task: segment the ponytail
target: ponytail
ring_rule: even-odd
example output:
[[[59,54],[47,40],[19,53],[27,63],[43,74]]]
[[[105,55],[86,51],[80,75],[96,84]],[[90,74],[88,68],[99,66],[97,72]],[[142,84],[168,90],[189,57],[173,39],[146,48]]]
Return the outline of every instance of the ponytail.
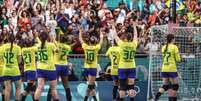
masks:
[[[167,52],[168,48],[168,44],[171,43],[174,38],[174,35],[173,34],[169,34],[168,33],[167,37],[166,41],[167,40],[166,44],[166,48],[165,48],[164,52]]]
[[[45,41],[42,41],[41,45],[41,49],[43,49],[45,45]]]
[[[165,52],[167,52],[168,48],[168,44],[170,43],[166,42],[166,47],[164,51]]]
[[[14,42],[13,41],[11,42],[10,53],[12,53],[13,48],[13,44]]]
[[[48,34],[45,32],[43,32],[41,33],[40,34],[41,45],[41,49],[44,49],[45,45],[45,41],[46,42],[48,38]]]
[[[9,37],[9,42],[11,43],[10,52],[11,53],[12,53],[14,41],[15,41],[15,37],[12,32],[11,34],[10,32]]]

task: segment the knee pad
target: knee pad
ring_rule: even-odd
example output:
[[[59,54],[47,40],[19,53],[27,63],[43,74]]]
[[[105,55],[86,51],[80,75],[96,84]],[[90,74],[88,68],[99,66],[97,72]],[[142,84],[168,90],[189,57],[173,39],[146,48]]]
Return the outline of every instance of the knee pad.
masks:
[[[36,89],[37,88],[35,84],[34,84],[31,89],[32,92],[33,90],[33,93]]]
[[[25,89],[26,92],[30,92],[33,85],[33,83],[28,83],[26,88]]]
[[[95,85],[93,84],[89,84],[88,87],[89,90],[94,90],[95,89]]]
[[[2,87],[3,91],[5,88],[5,86],[3,84]]]
[[[126,79],[120,79],[120,90],[124,90],[124,91],[128,88],[126,87],[127,85]]]
[[[130,85],[126,86],[129,88],[126,89],[130,90],[134,90],[134,85]]]
[[[113,89],[118,89],[118,86],[113,86]]]
[[[177,84],[173,84],[172,87],[173,90],[178,91],[179,89],[179,85]]]
[[[160,88],[163,88],[166,92],[170,87],[170,85],[164,85]]]

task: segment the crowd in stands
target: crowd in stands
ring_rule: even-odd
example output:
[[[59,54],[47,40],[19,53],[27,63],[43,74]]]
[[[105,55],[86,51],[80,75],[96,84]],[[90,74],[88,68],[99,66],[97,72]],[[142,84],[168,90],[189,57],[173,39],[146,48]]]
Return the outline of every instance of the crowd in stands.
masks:
[[[111,29],[111,24],[115,23],[118,35],[123,34],[125,30],[132,30],[131,26],[133,21],[137,23],[138,35],[140,42],[137,53],[146,53],[144,50],[148,49],[153,46],[149,44],[150,40],[149,35],[149,30],[151,26],[158,25],[168,24],[171,20],[172,16],[172,5],[171,0],[0,0],[0,35],[4,35],[8,33],[14,33],[17,39],[16,42],[23,45],[22,39],[27,37],[33,40],[35,40],[42,31],[47,31],[51,37],[50,40],[55,40],[61,34],[65,34],[74,44],[72,53],[77,54],[83,53],[78,37],[79,35],[79,28],[83,28],[85,32],[89,32],[93,34],[99,36],[99,31],[92,31],[90,30],[97,29],[105,32],[104,37],[104,41],[102,45],[102,49],[100,51],[101,55],[105,53],[110,45],[114,40],[113,36],[114,32],[112,28]],[[201,25],[201,0],[177,0],[177,6],[176,4],[177,11],[176,24],[182,26],[186,26],[190,25],[199,26]],[[155,48],[157,51],[157,44]]]

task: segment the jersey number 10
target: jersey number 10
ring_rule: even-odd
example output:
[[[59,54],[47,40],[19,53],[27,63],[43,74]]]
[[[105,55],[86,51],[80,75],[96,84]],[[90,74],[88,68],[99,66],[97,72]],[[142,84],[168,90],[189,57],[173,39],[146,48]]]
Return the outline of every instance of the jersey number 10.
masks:
[[[87,63],[91,64],[94,60],[94,51],[87,51]]]

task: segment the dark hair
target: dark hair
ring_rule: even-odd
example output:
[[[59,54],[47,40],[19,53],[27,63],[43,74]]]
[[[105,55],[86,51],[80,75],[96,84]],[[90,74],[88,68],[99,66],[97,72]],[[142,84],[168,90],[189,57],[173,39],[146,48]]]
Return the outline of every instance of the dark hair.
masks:
[[[168,44],[171,43],[174,38],[175,38],[173,34],[168,34],[166,38],[167,43],[166,41],[166,47],[164,51],[165,52],[167,52],[168,48]]]
[[[41,33],[40,34],[41,45],[41,49],[43,49],[45,45],[46,40],[47,42],[48,36],[47,32],[43,32]]]
[[[7,9],[4,5],[2,8],[1,6],[1,10],[0,14],[2,15],[3,12],[2,12],[4,8],[7,14]]]
[[[3,35],[0,35],[0,45],[4,40]]]
[[[123,34],[123,38],[128,40],[129,41],[133,41],[133,37],[132,33],[128,32]]]
[[[60,41],[61,43],[65,43],[68,42],[69,38],[69,37],[65,35],[61,35],[60,37]]]
[[[94,44],[98,44],[97,43],[98,40],[96,36],[92,36],[89,38],[90,44],[96,45]]]
[[[9,33],[8,41],[11,43],[10,52],[12,53],[13,48],[13,44],[15,40],[15,37],[13,33]]]
[[[23,13],[26,13],[26,16],[28,16],[28,12],[25,10],[23,12],[22,10],[21,16],[24,17]]]
[[[24,45],[24,47],[30,47],[34,45],[34,41],[29,39],[25,39],[23,43]]]

